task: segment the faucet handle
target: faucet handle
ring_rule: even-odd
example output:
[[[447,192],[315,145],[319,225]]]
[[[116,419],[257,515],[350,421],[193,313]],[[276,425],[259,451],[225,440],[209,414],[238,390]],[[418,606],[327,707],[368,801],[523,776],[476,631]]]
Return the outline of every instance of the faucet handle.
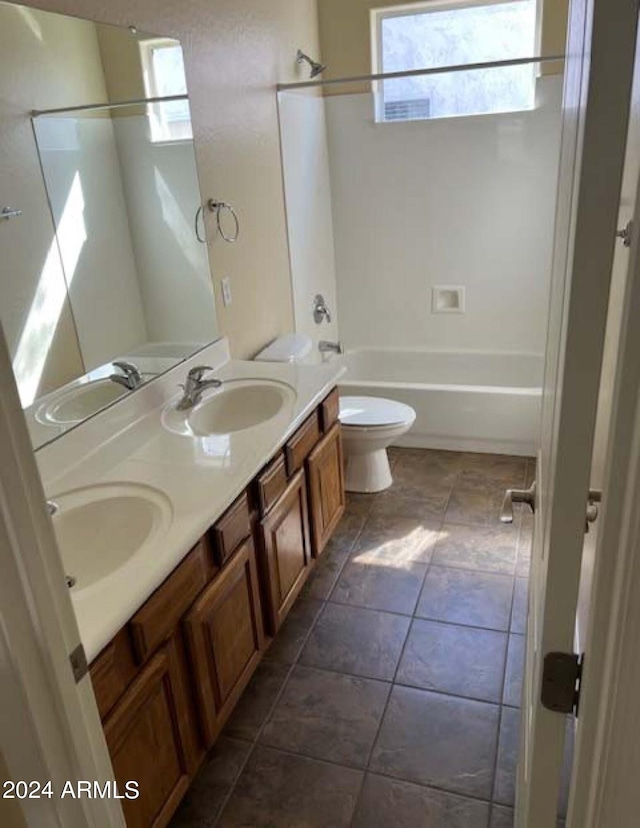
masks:
[[[202,366],[196,366],[190,369],[188,373],[188,379],[198,382],[202,380],[206,372],[213,370],[211,366],[200,365]]]

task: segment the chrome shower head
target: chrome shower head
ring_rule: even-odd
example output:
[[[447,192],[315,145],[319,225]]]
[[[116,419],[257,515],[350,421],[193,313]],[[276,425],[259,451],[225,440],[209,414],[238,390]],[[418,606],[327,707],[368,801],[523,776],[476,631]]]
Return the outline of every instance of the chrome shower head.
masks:
[[[310,78],[312,79],[317,77],[328,67],[315,61],[299,49],[298,49],[296,57],[296,62],[300,64],[305,61],[310,67]]]

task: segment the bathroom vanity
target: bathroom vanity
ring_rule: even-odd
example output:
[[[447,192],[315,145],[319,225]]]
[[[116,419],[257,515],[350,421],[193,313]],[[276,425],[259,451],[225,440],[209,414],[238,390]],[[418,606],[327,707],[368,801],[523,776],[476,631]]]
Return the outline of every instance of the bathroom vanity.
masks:
[[[53,518],[65,573],[74,580],[71,594],[116,780],[121,788],[131,779],[139,782],[140,798],[121,801],[129,827],[167,825],[208,749],[213,745],[256,668],[285,619],[343,514],[345,503],[337,382],[342,370],[338,364],[308,365],[231,361],[226,340],[220,340],[200,354],[36,453],[48,498],[59,506]],[[180,385],[189,369],[201,362],[215,366],[211,373],[223,383],[208,389],[190,410],[179,411]],[[122,559],[129,537],[118,528],[122,516],[136,551]],[[80,526],[87,514],[91,541],[84,548]],[[153,517],[143,523],[147,500]],[[274,393],[281,405],[268,407]]]
[[[123,800],[128,826],[159,826],[168,823],[207,749],[214,743],[272,639],[278,631],[345,509],[337,390],[333,388],[255,478],[91,664],[91,676],[118,784],[137,779],[141,794],[138,800]]]

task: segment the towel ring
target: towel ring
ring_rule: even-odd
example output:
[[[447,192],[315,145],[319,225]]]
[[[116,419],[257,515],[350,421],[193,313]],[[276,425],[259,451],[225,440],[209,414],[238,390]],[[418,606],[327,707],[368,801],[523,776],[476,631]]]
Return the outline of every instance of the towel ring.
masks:
[[[204,211],[204,207],[200,206],[197,210],[195,215],[194,228],[196,237],[198,242],[202,244],[207,244],[206,235],[205,237],[204,232],[202,236],[200,234],[199,221],[202,216],[203,220],[203,230],[207,230],[204,224],[204,219],[203,215]]]
[[[240,229],[238,217],[233,207],[229,203],[215,201],[214,199],[209,199],[206,205],[210,212],[215,213],[217,229],[223,240],[228,243],[233,243],[237,241]],[[229,212],[234,220],[235,228],[233,235],[227,235],[223,229],[221,216],[225,211]]]

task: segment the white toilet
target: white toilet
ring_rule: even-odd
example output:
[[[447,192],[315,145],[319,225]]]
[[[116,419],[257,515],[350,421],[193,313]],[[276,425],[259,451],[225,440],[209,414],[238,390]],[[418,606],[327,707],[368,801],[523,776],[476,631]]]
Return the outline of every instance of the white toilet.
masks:
[[[392,478],[386,448],[410,429],[416,419],[416,413],[412,407],[399,402],[383,398],[360,396],[341,396],[339,417],[342,427],[342,435],[346,461],[345,476],[345,489],[352,492],[371,493],[382,491],[392,485]]]
[[[366,493],[380,492],[392,485],[392,478],[386,450],[390,444],[408,431],[415,421],[416,414],[413,408],[397,401],[374,397],[341,396],[339,417],[342,428],[342,436],[345,458],[345,487],[347,491]],[[306,334],[294,333],[279,337],[253,358],[259,361],[282,362],[299,362],[308,357],[312,349],[312,340]]]

